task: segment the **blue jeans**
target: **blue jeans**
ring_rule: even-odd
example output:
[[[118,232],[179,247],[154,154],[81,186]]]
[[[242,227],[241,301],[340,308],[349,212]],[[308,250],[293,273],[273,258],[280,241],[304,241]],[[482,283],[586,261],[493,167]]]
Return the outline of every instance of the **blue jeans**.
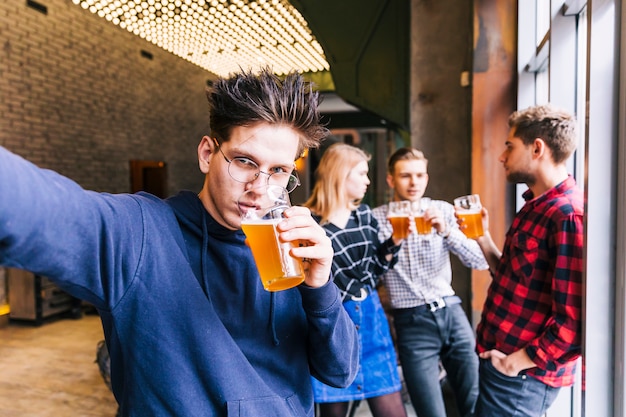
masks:
[[[448,375],[448,380],[454,392],[461,417],[472,416],[478,392],[478,358],[475,352],[475,337],[466,315],[459,303],[435,311],[406,309],[394,311],[394,325],[396,330],[399,355],[404,377],[413,406],[419,417],[446,417],[445,405],[439,379],[439,362],[441,361]]]
[[[480,392],[477,403],[475,417],[499,417],[503,416],[520,417],[538,417],[543,415],[557,397],[560,388],[551,387],[532,377],[521,374],[512,378],[502,374],[493,367],[490,359],[480,359]]]

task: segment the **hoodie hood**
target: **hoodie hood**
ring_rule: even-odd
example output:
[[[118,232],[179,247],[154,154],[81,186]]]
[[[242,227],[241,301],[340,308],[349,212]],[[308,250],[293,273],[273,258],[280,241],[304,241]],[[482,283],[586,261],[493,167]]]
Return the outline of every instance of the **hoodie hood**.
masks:
[[[198,280],[207,296],[209,295],[208,280],[206,274],[210,272],[207,263],[207,256],[209,252],[215,252],[222,242],[226,246],[232,245],[245,251],[245,236],[241,230],[230,230],[221,225],[207,212],[197,194],[190,191],[181,191],[176,195],[167,199],[167,204],[172,208],[181,228],[185,241],[191,265]],[[211,268],[213,273],[218,272],[215,268]],[[224,265],[225,273],[229,268]]]
[[[202,236],[205,223],[212,236],[217,239],[228,241],[241,241],[241,239],[245,239],[245,235],[239,229],[234,231],[226,228],[220,224],[207,212],[197,194],[190,191],[181,191],[176,195],[165,200],[174,212],[179,222],[185,231],[197,237]]]

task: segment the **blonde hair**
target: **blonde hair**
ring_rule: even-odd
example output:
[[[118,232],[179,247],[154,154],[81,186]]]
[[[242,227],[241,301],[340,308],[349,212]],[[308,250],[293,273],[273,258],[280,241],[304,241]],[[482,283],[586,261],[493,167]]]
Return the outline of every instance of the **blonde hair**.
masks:
[[[359,205],[362,200],[348,200],[345,183],[350,173],[355,166],[364,161],[369,161],[371,156],[359,148],[343,143],[335,143],[326,149],[315,172],[316,182],[310,197],[303,205],[307,207],[315,214],[321,217],[320,224],[326,224],[332,213],[339,209],[347,207],[354,211]]]

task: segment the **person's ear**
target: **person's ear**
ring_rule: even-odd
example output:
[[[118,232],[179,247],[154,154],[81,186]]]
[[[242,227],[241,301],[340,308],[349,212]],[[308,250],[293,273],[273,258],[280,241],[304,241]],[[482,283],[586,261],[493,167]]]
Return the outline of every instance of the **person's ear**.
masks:
[[[389,187],[393,189],[395,188],[395,185],[394,180],[392,175],[388,173],[386,177],[386,181]]]
[[[198,146],[198,161],[200,170],[205,174],[208,173],[209,168],[210,156],[214,153],[215,149],[215,143],[214,139],[208,136],[203,136]]]
[[[540,138],[536,138],[533,142],[531,146],[532,146],[532,150],[533,158],[541,158],[545,154],[548,149],[546,144],[544,140]]]

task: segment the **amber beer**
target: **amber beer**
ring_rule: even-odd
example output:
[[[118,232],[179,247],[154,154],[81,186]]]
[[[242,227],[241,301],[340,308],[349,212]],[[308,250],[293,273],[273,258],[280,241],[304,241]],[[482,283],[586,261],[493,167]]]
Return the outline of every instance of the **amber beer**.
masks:
[[[277,224],[283,220],[283,211],[290,207],[289,195],[286,189],[276,185],[269,184],[264,186],[253,188],[246,191],[239,197],[238,204],[241,215],[241,227],[245,234],[259,273],[264,288],[268,291],[279,291],[294,287],[304,281],[304,274],[301,260],[291,256],[290,251],[294,246],[288,242],[280,242],[278,237],[279,233],[276,228]]]
[[[481,213],[482,207],[478,193],[470,195],[459,197],[454,200],[454,205],[456,209],[456,213],[459,219],[463,220],[463,232],[468,238],[475,239],[483,235],[484,233],[482,221],[482,215]]]
[[[458,214],[459,218],[463,219],[463,224],[465,227],[463,230],[464,233],[468,238],[473,239],[480,237],[484,234],[482,220],[482,216],[480,210],[477,212],[459,212]]]
[[[427,197],[423,197],[419,200],[411,202],[411,212],[413,216],[414,221],[417,233],[420,234],[430,234],[432,231],[432,222],[425,219],[425,215],[427,211],[431,205],[432,200]]]
[[[410,231],[409,227],[410,223],[410,215],[411,207],[409,201],[390,201],[387,217],[392,226],[392,236],[396,239],[406,239],[408,236]]]
[[[407,239],[409,232],[409,226],[410,218],[407,216],[389,216],[388,219],[392,225],[393,233],[392,231],[393,238],[398,239]]]
[[[269,291],[278,291],[294,287],[304,281],[304,276],[300,260],[290,256],[289,251],[292,247],[291,243],[283,243],[279,242],[276,226],[281,219],[262,220],[258,219],[250,221],[242,221],[242,229],[246,236],[258,269],[264,288]],[[282,267],[285,261],[286,266]]]
[[[416,229],[418,234],[427,234],[431,233],[432,229],[432,223],[429,221],[425,220],[424,216],[420,216],[415,216],[414,218]]]

